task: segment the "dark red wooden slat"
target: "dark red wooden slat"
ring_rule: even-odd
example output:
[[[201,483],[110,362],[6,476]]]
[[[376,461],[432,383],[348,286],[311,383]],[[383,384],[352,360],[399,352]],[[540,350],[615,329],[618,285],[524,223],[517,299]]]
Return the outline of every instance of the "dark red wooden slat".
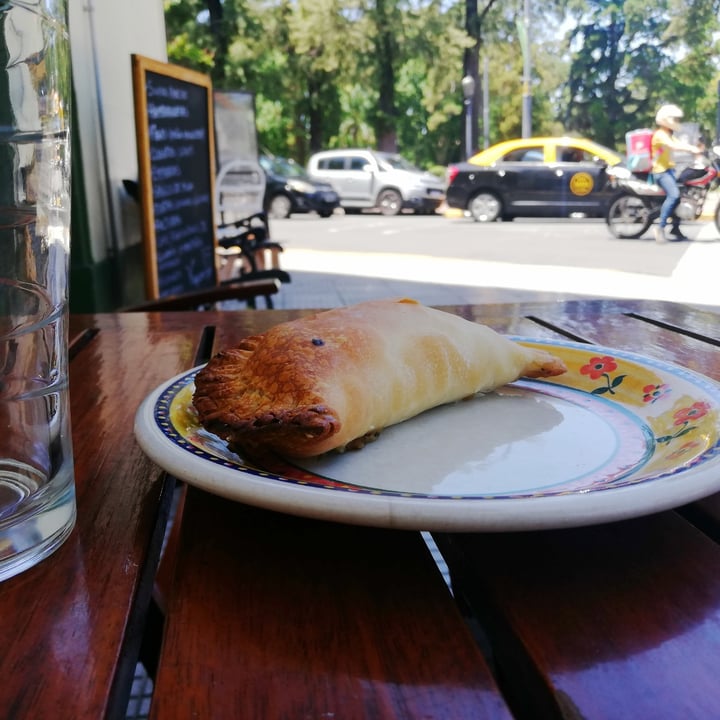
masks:
[[[0,585],[0,647],[4,648],[0,656],[0,705],[10,717],[36,718],[64,715],[76,719],[121,716],[122,708],[118,708],[133,660],[126,652],[132,631],[139,632],[135,612],[145,568],[153,563],[153,554],[159,550],[158,524],[162,527],[162,472],[148,460],[135,443],[132,429],[135,411],[147,393],[171,375],[190,365],[198,332],[191,327],[173,329],[173,333],[147,333],[147,322],[125,324],[122,316],[91,317],[73,318],[72,333],[79,338],[86,327],[100,331],[78,351],[70,365],[71,404],[78,510],[77,525],[67,542],[39,566]]]
[[[630,521],[573,530],[436,537],[453,570],[456,590],[466,598],[491,637],[504,687],[520,717],[537,718],[576,717],[615,720],[697,718],[713,717],[720,705],[720,685],[715,681],[720,643],[720,548],[674,513],[670,512]]]
[[[341,717],[345,720],[372,718],[438,718],[509,718],[483,659],[455,607],[421,537],[416,533],[345,526],[294,518],[233,503],[190,488],[186,497],[175,584],[171,587],[166,634],[152,708],[152,718],[230,717],[261,718]]]

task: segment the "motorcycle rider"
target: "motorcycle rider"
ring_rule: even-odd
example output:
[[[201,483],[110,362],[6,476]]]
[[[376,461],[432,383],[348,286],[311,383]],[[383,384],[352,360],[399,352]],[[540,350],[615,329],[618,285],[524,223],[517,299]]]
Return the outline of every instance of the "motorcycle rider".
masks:
[[[665,191],[666,197],[661,207],[659,222],[655,229],[655,238],[658,243],[666,243],[665,227],[669,218],[672,218],[672,225],[671,234],[675,240],[686,240],[687,238],[679,228],[680,220],[673,213],[680,200],[680,192],[675,175],[673,156],[673,151],[684,151],[698,154],[702,152],[702,148],[679,141],[673,137],[673,133],[679,129],[684,113],[677,105],[667,104],[658,109],[655,119],[657,128],[653,134],[651,143],[652,163],[652,174],[654,181]]]

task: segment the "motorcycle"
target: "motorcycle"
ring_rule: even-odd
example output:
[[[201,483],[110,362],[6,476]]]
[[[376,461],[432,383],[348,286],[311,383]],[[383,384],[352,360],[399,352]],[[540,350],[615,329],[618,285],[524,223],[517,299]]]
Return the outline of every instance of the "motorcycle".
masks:
[[[611,185],[617,192],[610,204],[606,213],[606,222],[610,231],[614,237],[621,239],[640,238],[659,216],[665,193],[659,186],[634,174],[625,166],[616,166],[607,169]],[[680,220],[690,221],[696,220],[701,216],[708,193],[720,186],[720,145],[714,145],[703,163],[685,168],[678,177],[678,184],[680,191],[680,201],[674,213]],[[715,225],[720,233],[720,202],[714,212]]]

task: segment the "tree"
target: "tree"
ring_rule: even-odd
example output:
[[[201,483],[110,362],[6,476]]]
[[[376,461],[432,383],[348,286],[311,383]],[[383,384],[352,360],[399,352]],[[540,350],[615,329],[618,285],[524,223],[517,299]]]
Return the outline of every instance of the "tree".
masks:
[[[399,145],[407,156],[423,165],[444,164],[456,149],[456,122],[462,107],[458,100],[461,55],[468,41],[462,27],[460,5],[429,0],[378,0],[367,6],[355,0],[258,0],[254,3],[231,0],[165,0],[169,60],[211,74],[216,87],[239,88],[255,93],[258,129],[262,145],[279,154],[287,154],[303,162],[309,152],[325,147],[363,144],[395,149]]]
[[[463,51],[471,42],[463,28],[462,5],[445,7],[439,3],[429,2],[420,4],[403,15],[402,59],[396,77],[396,91],[398,147],[405,154],[424,166],[444,165],[460,157],[462,134],[459,121],[462,117],[462,97],[460,86]]]
[[[369,11],[372,22],[374,41],[374,74],[378,95],[377,109],[374,115],[374,123],[379,150],[397,151],[397,109],[395,101],[396,68],[399,61],[398,31],[403,32],[397,5],[394,0],[375,0],[374,8]]]
[[[476,77],[472,141],[476,148],[483,89],[489,96],[487,135],[491,143],[521,135],[523,58],[518,25],[526,0],[303,0],[164,0],[170,61],[210,74],[217,88],[246,90],[255,94],[257,126],[261,148],[305,162],[309,153],[326,147],[369,146],[396,149],[422,167],[443,166],[463,155],[463,98],[460,82],[464,73]],[[529,50],[532,61],[532,134],[582,133],[608,145],[621,145],[626,130],[651,124],[657,105],[669,101],[682,105],[688,118],[700,121],[706,131],[716,123],[720,0],[660,0],[650,8],[644,0],[550,0],[530,3]],[[487,89],[480,82],[480,59],[490,67]],[[559,36],[559,27],[569,27],[566,37]]]
[[[483,41],[482,36],[484,23],[496,0],[485,0],[482,10],[478,11],[478,0],[465,0],[465,29],[473,43],[465,48],[463,60],[463,75],[471,77],[474,82],[474,91],[469,103],[471,135],[470,140],[472,148],[478,148],[478,121],[481,109],[480,97],[482,91],[479,74],[479,60]]]
[[[489,127],[484,129],[491,143],[522,136],[523,55],[520,37],[519,19],[524,16],[524,0],[508,0],[489,9],[483,21],[482,59],[488,63]],[[563,125],[558,121],[557,90],[567,76],[567,65],[556,30],[563,16],[563,8],[557,2],[531,3],[528,51],[531,57],[532,134],[560,134]]]
[[[610,146],[622,143],[626,130],[651,124],[656,108],[664,102],[673,102],[684,107],[689,117],[696,118],[708,90],[708,84],[715,73],[718,43],[714,36],[720,28],[718,21],[719,1],[712,0],[663,0],[650,7],[642,0],[617,0],[611,3],[600,0],[584,0],[570,8],[578,20],[568,37],[571,61],[564,102],[565,109],[563,118],[567,127]],[[700,122],[707,123],[708,117],[701,117]]]

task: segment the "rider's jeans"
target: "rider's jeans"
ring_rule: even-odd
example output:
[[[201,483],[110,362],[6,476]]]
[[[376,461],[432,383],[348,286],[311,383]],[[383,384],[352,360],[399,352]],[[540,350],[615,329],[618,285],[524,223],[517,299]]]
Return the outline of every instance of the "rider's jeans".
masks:
[[[653,175],[654,180],[663,190],[667,195],[661,207],[659,223],[660,227],[665,227],[670,217],[679,203],[680,193],[673,168],[662,173]]]

